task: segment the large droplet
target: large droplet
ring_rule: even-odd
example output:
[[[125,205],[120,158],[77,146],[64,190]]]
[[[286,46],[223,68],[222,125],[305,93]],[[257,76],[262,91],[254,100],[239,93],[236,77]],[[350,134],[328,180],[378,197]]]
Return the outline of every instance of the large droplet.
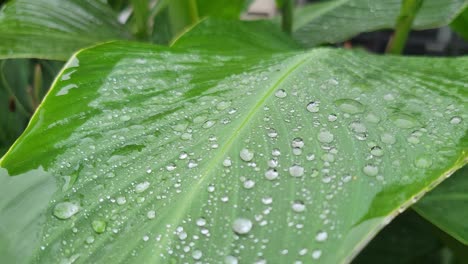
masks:
[[[245,148],[240,151],[240,158],[245,161],[247,161],[247,162],[252,160],[254,156],[254,152],[253,152],[248,149]]]
[[[303,176],[304,172],[304,168],[301,166],[296,164],[294,165],[289,168],[289,172],[291,176],[295,177],[299,177]]]
[[[325,143],[331,143],[334,139],[334,135],[330,132],[326,130],[321,130],[323,131],[320,131],[317,137],[320,142]]]
[[[235,233],[242,235],[242,234],[246,234],[252,230],[253,224],[251,220],[244,218],[239,218],[235,219],[232,225],[232,228]]]
[[[396,113],[398,114],[393,114],[390,118],[397,127],[409,129],[407,128],[413,128],[421,125],[419,123],[413,116],[407,114],[401,113]]]
[[[77,202],[61,202],[63,203],[59,203],[54,207],[53,214],[54,216],[62,220],[67,219],[79,212],[80,208],[79,203]]]
[[[357,101],[352,99],[339,99],[341,100],[336,100],[335,103],[339,108],[342,111],[346,113],[352,114],[356,114],[364,112],[365,108],[364,105]]]

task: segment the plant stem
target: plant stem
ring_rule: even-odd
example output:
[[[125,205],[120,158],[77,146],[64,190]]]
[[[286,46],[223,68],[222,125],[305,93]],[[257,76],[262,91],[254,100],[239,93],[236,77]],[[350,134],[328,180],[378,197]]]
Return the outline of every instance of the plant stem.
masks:
[[[193,24],[198,22],[199,18],[196,0],[173,0],[168,4],[169,18],[170,22],[170,26],[173,36],[176,36],[181,33],[185,29]]]
[[[149,25],[148,21],[150,13],[148,0],[131,0],[132,5],[133,9],[134,23],[136,28],[136,32],[135,34],[138,39],[142,40],[146,40],[148,39],[150,34],[149,29]]]
[[[418,11],[422,4],[423,0],[402,0],[402,4],[399,15],[397,19],[394,35],[391,38],[387,46],[386,53],[393,54],[401,54],[404,48],[415,17]]]
[[[281,5],[282,19],[282,28],[284,32],[290,34],[292,33],[293,19],[293,12],[294,0],[283,0],[282,7]]]

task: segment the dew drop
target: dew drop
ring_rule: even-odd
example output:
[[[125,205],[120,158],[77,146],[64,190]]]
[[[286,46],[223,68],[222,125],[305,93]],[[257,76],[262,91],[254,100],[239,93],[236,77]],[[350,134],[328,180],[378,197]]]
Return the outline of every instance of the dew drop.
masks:
[[[381,147],[377,146],[375,146],[371,148],[371,154],[374,156],[379,157],[383,156],[384,153]]]
[[[216,107],[219,110],[223,110],[228,108],[231,104],[231,102],[229,101],[222,101],[218,103]]]
[[[346,113],[353,114],[363,113],[365,108],[364,105],[357,101],[352,99],[342,99],[335,101],[335,103],[339,108],[342,111]]]
[[[240,151],[240,157],[242,160],[247,162],[252,160],[254,156],[254,152],[253,152],[245,148]]]
[[[168,171],[172,171],[176,169],[176,165],[173,163],[169,163],[171,164],[166,165],[166,170]]]
[[[390,118],[397,127],[408,129],[408,128],[412,128],[418,126],[419,126],[419,122],[412,116],[407,114],[399,113],[392,115]]]
[[[194,250],[192,253],[192,255],[193,259],[197,260],[201,259],[203,254],[202,255],[202,251],[198,250]]]
[[[276,157],[281,155],[281,153],[279,149],[276,148],[272,150],[272,155]]]
[[[365,166],[364,165],[363,171],[366,175],[371,176],[375,176],[377,175],[379,171],[378,167],[374,165],[369,164]]]
[[[390,144],[390,145],[395,143],[396,142],[396,138],[391,134],[389,133],[383,133],[381,136],[381,140],[383,143]]]
[[[270,128],[267,133],[267,135],[271,138],[276,138],[278,135],[277,131],[275,129],[271,128]]]
[[[287,95],[286,91],[282,89],[280,89],[275,92],[275,96],[279,98],[285,98]]]
[[[314,113],[320,112],[319,111],[319,102],[317,101],[315,102],[311,102],[308,104],[307,104],[306,108],[309,112]]]
[[[316,239],[317,242],[324,242],[326,239],[327,241],[328,235],[329,234],[325,231],[319,231],[316,235],[315,239]]]
[[[295,177],[299,177],[303,176],[304,172],[304,168],[301,166],[296,164],[294,165],[289,168],[289,172],[291,176]]]
[[[320,258],[322,254],[322,251],[320,250],[314,250],[312,253],[312,258],[316,260]]]
[[[233,164],[232,163],[231,159],[227,158],[223,161],[223,166],[225,167],[229,167]]]
[[[262,199],[262,203],[266,205],[268,205],[272,203],[273,201],[272,197],[263,197]]]
[[[55,206],[53,211],[53,215],[58,218],[63,220],[68,219],[74,215],[79,212],[80,208],[79,204],[76,202],[63,202],[56,205]]]
[[[226,264],[238,264],[238,259],[236,257],[229,255],[225,257],[224,262]]]
[[[190,169],[194,168],[198,166],[198,163],[194,160],[189,160],[188,164],[187,165],[188,168]]]
[[[253,224],[251,220],[244,218],[239,218],[235,219],[232,225],[232,228],[235,233],[242,235],[242,234],[246,234],[252,230]]]
[[[430,157],[426,156],[421,156],[415,159],[415,165],[417,168],[421,168],[423,169],[431,167],[432,163],[432,159]]]
[[[462,118],[458,116],[455,116],[450,119],[450,124],[455,124],[453,125],[460,124],[462,122]]]
[[[200,218],[196,220],[196,225],[200,227],[201,227],[205,226],[207,222],[205,218]]]
[[[265,173],[265,178],[269,180],[273,180],[277,178],[279,174],[277,171],[278,170],[272,169],[268,169]]]
[[[303,201],[297,200],[293,202],[292,207],[293,211],[298,212],[298,213],[301,212],[305,211],[305,205]]]
[[[94,220],[91,225],[92,225],[93,230],[97,233],[100,234],[104,232],[105,232],[107,224],[105,221],[101,220]]]
[[[321,130],[323,131],[320,131],[317,137],[320,142],[325,143],[331,143],[334,139],[334,135],[330,132],[326,130]]]
[[[147,181],[143,181],[145,182],[140,183],[135,186],[135,192],[137,193],[141,193],[148,189],[150,185],[151,184]]]
[[[116,200],[117,204],[120,205],[124,205],[127,201],[126,202],[126,197],[122,196],[120,198],[119,196]]]
[[[294,148],[303,148],[304,146],[304,142],[302,138],[296,138],[292,140],[291,146]]]
[[[203,128],[207,129],[213,127],[216,122],[217,121],[211,120],[209,120],[205,122],[202,126]]]
[[[337,118],[336,114],[331,114],[329,115],[328,116],[328,121],[333,122],[337,120]]]
[[[255,186],[255,182],[252,180],[245,180],[243,184],[244,188],[249,189],[253,188]]]
[[[156,216],[156,212],[153,210],[151,210],[147,212],[147,218],[150,219],[154,219]]]

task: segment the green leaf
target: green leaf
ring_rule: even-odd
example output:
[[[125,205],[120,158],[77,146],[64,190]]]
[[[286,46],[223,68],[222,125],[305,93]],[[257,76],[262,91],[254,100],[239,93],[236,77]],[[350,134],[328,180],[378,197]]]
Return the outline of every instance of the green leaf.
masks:
[[[276,263],[310,262],[337,263],[349,262],[379,230],[429,188],[466,163],[467,138],[466,91],[468,58],[444,59],[385,57],[334,49],[316,49],[309,51],[258,51],[247,35],[244,44],[236,44],[237,49],[213,51],[175,45],[171,48],[128,42],[111,43],[80,51],[69,61],[24,133],[0,162],[16,180],[35,169],[49,173],[58,186],[48,205],[27,234],[40,238],[27,243],[36,250],[23,251],[21,258],[32,258],[41,263],[64,261],[79,263],[169,263],[200,261],[212,263],[237,260],[243,264],[263,259]],[[15,211],[0,210],[0,225],[14,235],[25,226],[7,219],[23,217],[20,208]],[[16,256],[15,240],[1,239],[8,256]],[[0,184],[0,194],[5,187],[19,195],[24,195],[20,186]],[[6,203],[13,203],[16,195],[7,195]],[[105,223],[106,229],[97,228],[92,222]],[[459,115],[462,122],[452,122]]]
[[[198,5],[198,10],[201,17],[205,17],[207,16],[220,18],[233,19],[239,19],[240,15],[242,11],[246,10],[251,1],[252,0],[219,0],[215,1],[209,0],[196,0]]]
[[[360,33],[383,29],[393,28],[399,13],[402,0],[384,0],[380,1],[358,0],[332,0],[309,5],[303,8],[298,9],[294,17],[295,20],[293,26],[294,37],[305,45],[310,46],[326,43],[334,43],[343,41]],[[425,0],[418,12],[413,24],[412,28],[417,30],[424,29],[435,28],[449,24],[463,8],[467,6],[466,0]]]
[[[72,53],[81,48],[102,42],[113,40],[130,38],[130,36],[116,18],[116,13],[108,6],[100,1],[88,0],[15,0],[6,4],[0,13],[0,59],[9,58],[40,58],[56,60],[66,60]]]
[[[456,32],[466,40],[468,40],[468,8],[465,8],[465,9],[462,13],[458,15],[456,19],[454,19],[450,25],[452,29]]]
[[[411,263],[439,264],[448,262],[443,262],[444,254],[447,250],[435,235],[434,226],[429,223],[411,209],[400,215],[381,231],[356,258],[352,263],[360,264],[373,263],[389,264],[400,263],[398,264]]]
[[[468,205],[468,167],[466,166],[460,170],[417,203],[413,207],[418,213],[438,227],[452,236],[464,244],[468,246],[468,224],[466,220],[468,217],[468,211],[466,210]]]

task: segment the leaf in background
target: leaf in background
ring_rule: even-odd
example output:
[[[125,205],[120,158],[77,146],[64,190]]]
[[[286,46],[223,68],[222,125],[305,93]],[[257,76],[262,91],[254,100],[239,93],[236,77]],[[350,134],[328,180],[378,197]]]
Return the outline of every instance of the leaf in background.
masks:
[[[464,8],[466,9],[460,14],[459,14],[457,18],[453,20],[454,21],[450,24],[451,28],[466,40],[468,40],[468,8]]]
[[[417,263],[434,264],[438,264],[443,263],[444,253],[447,249],[443,247],[443,245],[439,239],[434,233],[434,227],[412,210],[408,210],[397,217],[376,236],[356,258],[352,263],[361,264],[372,264],[376,263],[385,264],[392,264],[396,263],[401,264]]]
[[[129,38],[130,34],[125,31],[124,26],[118,23],[116,13],[108,6],[100,1],[88,0],[15,0],[6,4],[0,13],[0,58],[39,58],[55,60],[66,60],[74,52],[81,48],[105,41]]]
[[[461,242],[466,245],[468,245],[468,222],[465,220],[468,219],[468,166],[466,166],[460,170],[435,189],[429,193],[417,203],[413,207],[417,212],[429,221]]]
[[[314,46],[319,44],[340,42],[345,40],[360,33],[383,29],[393,28],[400,11],[401,4],[401,0],[383,0],[379,1],[369,0],[332,0],[306,6],[306,7],[298,9],[294,17],[293,32],[294,37],[303,44],[307,46]],[[463,8],[467,6],[466,0],[425,0],[422,5],[414,21],[412,29],[424,29],[435,28],[449,24]]]
[[[220,42],[220,52],[175,46],[170,48],[127,42],[110,43],[81,51],[70,60],[25,132],[0,163],[15,178],[22,178],[27,171],[38,168],[51,174],[60,187],[38,220],[39,225],[27,233],[40,237],[39,243],[30,242],[32,257],[43,264],[60,260],[78,263],[170,263],[199,261],[217,263],[224,261],[250,263],[263,259],[276,263],[311,262],[336,263],[349,262],[371,238],[401,210],[410,205],[428,188],[465,163],[467,138],[466,93],[468,58],[444,59],[385,57],[334,49],[275,52],[250,48],[252,43],[246,35],[245,49],[237,43],[238,50],[224,50]],[[14,212],[0,210],[0,226],[13,233],[25,227],[22,223],[9,222],[4,219],[21,218],[23,212],[19,209]],[[3,238],[1,242],[11,256],[18,252],[13,242]],[[8,195],[3,202],[12,203],[15,195]],[[5,187],[16,191],[16,185],[6,187],[0,184],[0,194]],[[462,115],[461,123],[451,121]]]
[[[30,117],[51,84],[54,78],[59,71],[63,63],[59,62],[40,60],[42,61],[20,59],[8,60],[0,61],[0,156],[2,156],[10,146],[20,135],[25,128]],[[39,67],[40,74],[39,83],[34,80],[34,71]]]
[[[239,19],[241,12],[245,11],[248,7],[252,1],[250,0],[218,0],[214,1],[210,0],[196,0],[200,17],[213,17],[231,19]]]

